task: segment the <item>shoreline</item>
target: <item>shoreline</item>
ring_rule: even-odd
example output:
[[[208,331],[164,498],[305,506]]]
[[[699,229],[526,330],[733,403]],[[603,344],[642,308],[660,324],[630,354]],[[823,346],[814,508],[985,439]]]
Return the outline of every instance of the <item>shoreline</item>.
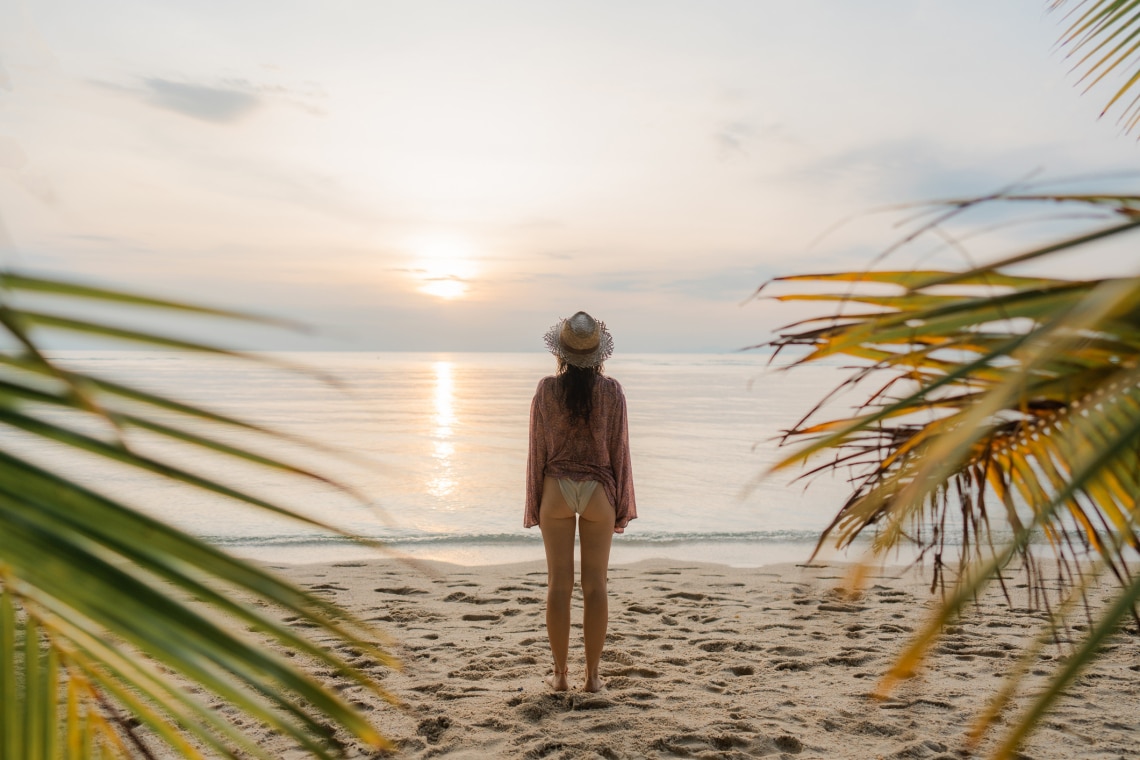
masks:
[[[483,568],[523,562],[544,561],[545,555],[541,539],[525,543],[463,542],[426,544],[390,542],[391,553],[347,543],[334,545],[323,544],[261,547],[250,545],[237,545],[222,547],[237,556],[268,565],[293,567],[349,561],[380,562],[406,557],[422,561],[447,563],[458,566]],[[744,540],[626,542],[616,539],[611,550],[610,567],[623,566],[646,561],[707,563],[709,557],[716,557],[716,563],[738,569],[754,568],[809,562],[815,542],[780,542],[760,543]],[[833,549],[823,549],[814,561],[851,562],[859,556],[860,547],[856,547],[849,558]],[[906,566],[901,555],[893,564]]]
[[[600,694],[551,692],[542,681],[551,666],[544,625],[545,564],[540,560],[470,567],[429,560],[373,559],[290,565],[265,563],[298,584],[341,604],[390,635],[402,671],[359,662],[405,705],[403,709],[373,701],[334,679],[332,684],[364,710],[401,749],[398,757],[705,758],[961,758],[965,731],[1034,631],[1041,614],[1007,607],[999,593],[988,593],[963,619],[948,627],[919,678],[903,683],[883,702],[867,697],[934,603],[927,576],[895,567],[870,572],[863,595],[855,599],[836,590],[849,564],[832,561],[740,568],[705,562],[654,559],[610,566],[610,628],[601,672],[608,685]],[[1140,701],[1134,668],[1140,648],[1135,637],[1118,635],[1104,658],[1092,667],[1021,750],[1035,760],[1129,756],[1134,747]],[[569,673],[574,687],[582,676],[581,599],[575,595]],[[286,760],[305,756],[278,745],[267,733],[266,746]],[[1042,658],[1061,656],[1053,647]]]

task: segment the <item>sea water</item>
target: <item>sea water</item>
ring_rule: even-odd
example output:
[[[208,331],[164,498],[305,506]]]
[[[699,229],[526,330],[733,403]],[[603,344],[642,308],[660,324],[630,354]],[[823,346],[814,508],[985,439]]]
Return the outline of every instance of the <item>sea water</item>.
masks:
[[[248,445],[335,479],[339,487],[239,463],[182,444],[127,430],[100,429],[98,421],[87,423],[94,435],[121,437],[131,449],[283,504],[319,522],[382,541],[395,552],[468,564],[501,563],[542,558],[541,533],[522,528],[529,406],[537,381],[555,369],[550,354],[317,352],[274,355],[261,362],[208,358],[181,352],[63,352],[57,357],[69,367],[142,386],[286,434],[289,440],[223,431],[195,424],[194,429],[232,443]],[[820,534],[848,495],[849,485],[840,475],[793,483],[800,469],[764,474],[792,449],[779,447],[779,436],[845,377],[837,366],[808,366],[789,372],[773,370],[764,354],[620,355],[607,362],[606,373],[622,382],[628,401],[630,442],[639,516],[614,542],[614,563],[653,557],[750,565],[808,559]],[[3,440],[29,458],[65,468],[72,477],[236,553],[276,563],[332,561],[363,557],[375,553],[328,529],[276,517],[233,500],[89,457],[77,457],[51,444],[5,430]],[[304,369],[280,369],[275,362]]]

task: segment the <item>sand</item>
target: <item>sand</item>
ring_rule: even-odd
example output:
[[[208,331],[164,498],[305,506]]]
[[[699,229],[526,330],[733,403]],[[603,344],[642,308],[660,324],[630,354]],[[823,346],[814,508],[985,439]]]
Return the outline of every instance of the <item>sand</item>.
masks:
[[[1043,615],[1028,609],[1023,577],[1012,581],[1014,611],[996,593],[947,630],[921,676],[905,683],[885,702],[867,696],[933,604],[926,577],[891,569],[873,573],[862,597],[852,601],[835,590],[846,571],[841,565],[782,565],[745,569],[709,564],[648,561],[611,568],[610,634],[602,665],[608,688],[600,694],[551,692],[542,680],[551,668],[544,627],[544,567],[540,562],[472,568],[428,562],[416,567],[392,560],[276,568],[302,585],[337,601],[390,633],[405,668],[398,673],[364,662],[405,705],[401,710],[346,689],[409,758],[747,758],[961,758],[966,729]],[[1027,758],[1135,758],[1140,739],[1140,643],[1132,630],[1113,638],[1102,660],[1084,675],[1021,750]],[[576,686],[583,677],[580,600],[575,600],[569,677]],[[1046,661],[1064,657],[1064,650],[1052,646],[1043,656]],[[282,758],[304,757],[282,748]]]

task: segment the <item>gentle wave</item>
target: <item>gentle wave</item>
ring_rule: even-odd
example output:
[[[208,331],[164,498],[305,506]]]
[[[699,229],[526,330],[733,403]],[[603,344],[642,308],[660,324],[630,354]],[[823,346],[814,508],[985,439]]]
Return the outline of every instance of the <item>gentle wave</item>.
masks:
[[[705,544],[813,546],[820,541],[820,532],[804,530],[775,530],[769,531],[677,533],[651,531],[625,534],[615,537],[615,544],[632,547],[679,546]],[[402,547],[413,548],[483,546],[523,546],[536,547],[541,545],[541,533],[537,530],[524,533],[489,533],[483,534],[419,533],[362,535],[363,540],[376,541],[394,548]],[[292,534],[247,536],[203,536],[204,540],[224,548],[310,548],[361,545],[358,539],[336,534]],[[1002,543],[1013,538],[1012,532],[998,530],[992,536],[994,543]],[[960,537],[948,537],[943,545],[948,548],[961,547]],[[869,534],[856,540],[856,546],[866,546],[874,538]],[[1047,544],[1043,537],[1038,536],[1031,540],[1031,544]]]
[[[647,544],[664,545],[707,543],[813,544],[820,538],[818,533],[810,531],[783,530],[739,533],[719,532],[679,534],[647,532],[623,535],[614,539],[624,544],[642,545]],[[530,545],[541,544],[541,534],[536,530],[528,533],[462,534],[375,535],[362,537],[394,546],[409,545],[465,545],[469,544]],[[286,534],[255,536],[203,536],[205,540],[219,546],[295,547],[330,545],[350,545],[360,542],[352,538],[334,534]]]

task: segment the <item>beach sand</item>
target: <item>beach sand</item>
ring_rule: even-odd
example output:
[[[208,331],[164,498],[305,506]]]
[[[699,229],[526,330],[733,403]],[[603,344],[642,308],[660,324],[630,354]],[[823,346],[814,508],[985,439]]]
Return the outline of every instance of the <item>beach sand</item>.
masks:
[[[934,604],[927,577],[894,569],[873,571],[860,598],[852,599],[836,590],[847,570],[842,564],[780,565],[743,569],[710,564],[652,560],[610,569],[610,629],[602,666],[608,687],[601,693],[552,693],[542,682],[551,665],[544,627],[544,565],[537,563],[471,567],[379,560],[275,568],[301,585],[334,600],[387,631],[404,666],[400,672],[359,661],[405,704],[401,710],[346,689],[409,758],[484,758],[961,758],[968,726],[996,688],[1044,613],[1029,610],[1023,575],[1010,581],[1014,611],[995,590],[946,631],[919,677],[901,684],[885,702],[867,696]],[[1027,758],[1134,758],[1140,750],[1140,643],[1132,630],[1112,638],[1105,656],[1084,675],[1021,750]],[[569,676],[576,687],[583,677],[580,599],[575,599]],[[1064,656],[1064,650],[1052,645],[1044,651],[1042,665]],[[282,748],[282,759],[305,756]]]

